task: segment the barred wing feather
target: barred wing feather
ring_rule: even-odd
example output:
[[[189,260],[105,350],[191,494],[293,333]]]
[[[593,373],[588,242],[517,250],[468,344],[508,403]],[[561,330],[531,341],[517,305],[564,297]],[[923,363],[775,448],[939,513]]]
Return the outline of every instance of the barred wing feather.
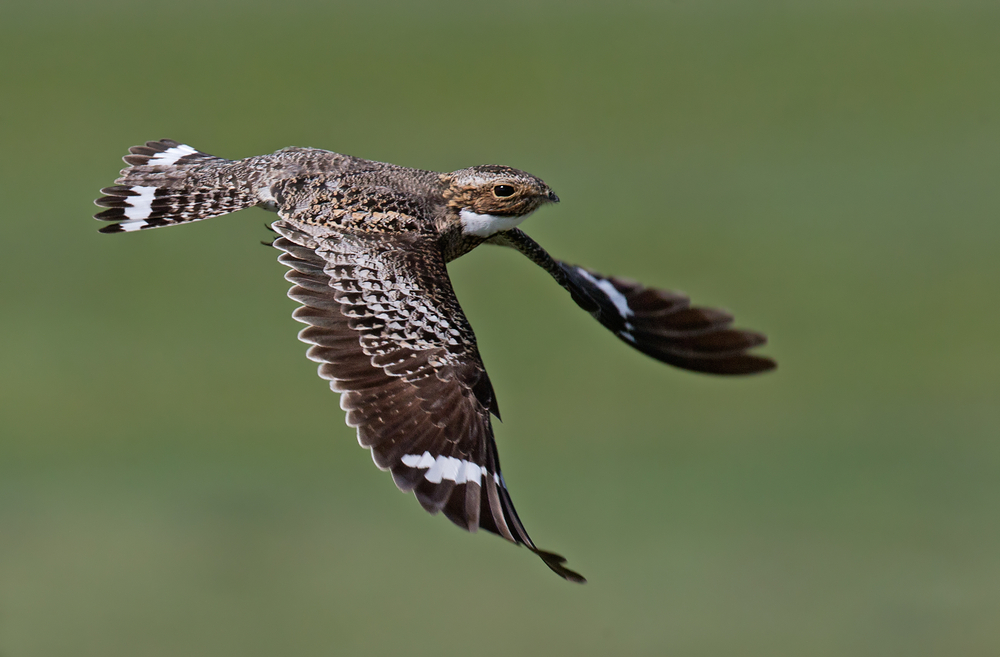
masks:
[[[455,297],[440,249],[433,237],[413,232],[375,234],[299,224],[285,219],[272,225],[281,236],[273,244],[284,253],[278,259],[291,269],[285,277],[294,284],[288,296],[302,304],[293,317],[308,325],[299,337],[311,345],[307,357],[320,363],[319,372],[340,395],[349,425],[357,429],[359,443],[370,450],[377,467],[390,471],[398,488],[412,493],[429,513],[441,513],[468,532],[484,529],[532,550],[554,571],[566,579],[583,582],[583,577],[563,565],[564,558],[537,548],[526,533],[510,499],[502,477],[489,413],[498,414],[494,392],[480,357],[472,330]]]

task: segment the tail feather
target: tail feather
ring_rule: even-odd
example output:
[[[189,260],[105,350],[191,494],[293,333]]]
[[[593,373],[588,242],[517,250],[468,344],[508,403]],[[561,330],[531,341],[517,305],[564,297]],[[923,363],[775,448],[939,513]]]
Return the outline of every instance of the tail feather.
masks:
[[[133,167],[147,167],[164,169],[168,167],[179,167],[211,161],[228,161],[199,151],[187,145],[171,140],[164,139],[159,141],[149,141],[144,145],[130,147],[129,154],[122,159]],[[123,171],[124,178],[129,168]]]
[[[131,166],[122,170],[114,186],[103,188],[95,204],[106,209],[94,216],[97,220],[115,222],[100,229],[101,233],[129,232],[196,221],[225,214],[257,204],[259,201],[248,188],[234,186],[231,180],[225,180],[225,173],[232,161],[201,152],[185,144],[165,139],[130,148],[123,160]]]

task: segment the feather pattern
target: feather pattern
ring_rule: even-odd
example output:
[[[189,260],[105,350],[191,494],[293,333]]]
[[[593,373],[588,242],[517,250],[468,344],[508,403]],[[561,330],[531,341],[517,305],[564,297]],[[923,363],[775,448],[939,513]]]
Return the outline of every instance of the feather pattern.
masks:
[[[127,232],[194,222],[254,206],[278,212],[280,219],[272,225],[291,288],[288,295],[301,305],[292,316],[306,325],[299,335],[322,377],[339,393],[346,420],[380,469],[389,470],[398,489],[412,494],[428,513],[441,513],[470,533],[482,528],[536,553],[549,568],[570,581],[583,582],[584,578],[566,566],[564,557],[537,548],[525,530],[503,481],[491,421],[500,411],[472,331],[451,286],[445,264],[486,242],[515,248],[551,274],[583,308],[628,345],[662,362],[694,371],[721,374],[746,374],[774,369],[774,360],[747,352],[766,341],[761,333],[731,328],[732,316],[723,311],[691,306],[688,297],[557,261],[516,226],[540,206],[560,200],[543,181],[523,171],[500,165],[480,165],[443,174],[362,159],[325,150],[293,147],[236,161],[213,156],[176,141],[166,139],[132,147],[124,159],[128,166],[95,203],[104,209],[94,217],[107,223],[100,232]]]
[[[734,316],[723,310],[691,306],[689,298],[681,293],[646,287],[630,279],[608,276],[554,259],[539,245],[522,231],[516,228],[500,234],[491,239],[492,243],[517,249],[548,272],[569,292],[576,303],[622,340],[639,351],[664,363],[696,372],[726,375],[752,374],[773,370],[777,365],[772,359],[746,352],[766,343],[766,337],[760,332],[731,328]]]
[[[639,351],[660,361],[688,370],[705,373],[728,375],[751,374],[772,370],[777,366],[771,358],[747,353],[749,349],[766,344],[766,337],[759,332],[731,328],[734,316],[722,310],[691,306],[687,295],[647,287],[628,279],[605,276],[581,267],[558,262],[566,277],[566,285],[576,298],[587,297],[593,304],[583,304],[595,318],[622,340]]]
[[[391,473],[398,488],[412,494],[429,513],[442,513],[458,526],[474,533],[479,527],[536,552],[553,571],[572,581],[584,581],[581,575],[565,567],[563,557],[537,548],[523,527],[504,484],[489,414],[497,411],[493,389],[478,352],[475,337],[454,295],[440,248],[432,238],[415,233],[373,234],[315,228],[284,220],[272,224],[280,236],[273,244],[284,253],[278,259],[291,269],[285,277],[294,284],[288,295],[302,305],[293,316],[309,326],[298,337],[310,345],[307,356],[320,364],[319,372],[340,395],[348,425],[356,428],[360,445],[371,450],[376,466]]]

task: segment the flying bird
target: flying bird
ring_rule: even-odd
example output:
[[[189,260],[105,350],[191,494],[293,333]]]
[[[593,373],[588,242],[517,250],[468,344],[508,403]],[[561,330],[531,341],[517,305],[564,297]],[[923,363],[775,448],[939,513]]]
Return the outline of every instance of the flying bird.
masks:
[[[452,288],[446,264],[485,243],[515,248],[550,274],[583,309],[630,346],[664,363],[697,372],[725,375],[750,374],[774,369],[774,360],[747,351],[766,342],[759,332],[731,328],[732,316],[724,311],[691,306],[685,295],[652,288],[556,260],[517,226],[534,211],[560,199],[540,178],[507,166],[481,165],[442,174],[367,160],[320,149],[294,147],[236,161],[216,157],[166,138],[130,148],[119,178],[94,202],[105,209],[94,218],[109,222],[100,233],[130,232],[194,222],[256,206],[278,213],[273,244],[292,284],[288,296],[302,305],[292,315],[305,325],[298,338],[311,345],[306,354],[339,397],[348,422],[379,468],[390,472],[399,490],[412,493],[427,512],[440,513],[470,533],[481,528],[531,550],[553,571],[572,582],[586,579],[566,566],[564,557],[538,548],[526,532],[503,481],[490,416],[500,417],[496,396],[478,350],[476,339]]]

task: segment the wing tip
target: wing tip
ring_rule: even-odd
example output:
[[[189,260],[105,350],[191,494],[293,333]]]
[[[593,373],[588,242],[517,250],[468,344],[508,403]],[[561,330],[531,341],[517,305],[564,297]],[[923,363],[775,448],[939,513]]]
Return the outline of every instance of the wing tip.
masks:
[[[566,558],[558,554],[534,548],[528,548],[542,559],[545,564],[553,571],[568,581],[580,584],[587,584],[587,579],[579,573],[570,569],[564,565],[567,561]]]
[[[745,374],[758,374],[776,370],[778,366],[777,362],[772,358],[763,356],[750,355],[750,357],[754,359],[756,363],[756,369],[745,372]]]

